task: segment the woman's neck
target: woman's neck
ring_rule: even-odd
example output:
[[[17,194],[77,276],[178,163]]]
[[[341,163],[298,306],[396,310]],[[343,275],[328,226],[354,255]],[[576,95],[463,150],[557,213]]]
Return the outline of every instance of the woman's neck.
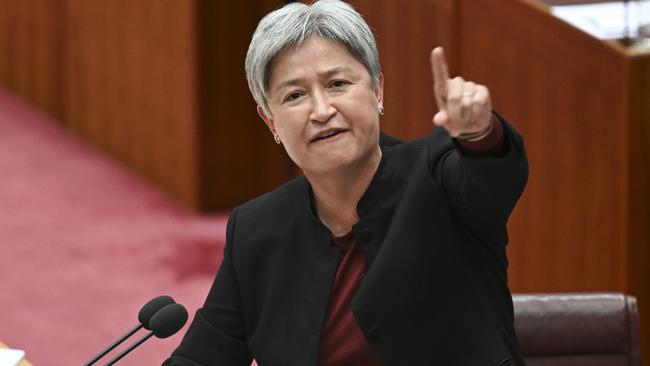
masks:
[[[376,152],[368,159],[361,164],[341,171],[325,175],[316,175],[305,172],[306,177],[312,186],[317,213],[321,221],[327,226],[334,236],[342,236],[351,231],[353,225],[358,222],[357,205],[370,184],[374,175],[378,168],[381,157],[381,151],[378,147]]]

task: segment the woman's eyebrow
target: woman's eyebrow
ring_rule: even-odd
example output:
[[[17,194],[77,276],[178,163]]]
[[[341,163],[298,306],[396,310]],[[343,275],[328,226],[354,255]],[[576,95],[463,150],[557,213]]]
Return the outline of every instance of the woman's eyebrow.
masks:
[[[353,70],[349,67],[341,66],[340,67],[336,67],[319,74],[320,77],[330,77],[341,73],[350,72]]]
[[[292,79],[286,80],[277,85],[274,89],[276,91],[278,91],[286,87],[300,84],[301,80],[304,80],[301,78],[296,78]]]

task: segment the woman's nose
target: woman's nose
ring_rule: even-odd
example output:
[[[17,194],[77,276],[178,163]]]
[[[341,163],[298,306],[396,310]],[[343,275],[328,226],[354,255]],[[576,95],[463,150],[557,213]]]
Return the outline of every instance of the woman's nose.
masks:
[[[336,110],[325,93],[313,93],[312,100],[311,99],[312,108],[310,118],[313,121],[319,123],[327,123],[336,112]]]

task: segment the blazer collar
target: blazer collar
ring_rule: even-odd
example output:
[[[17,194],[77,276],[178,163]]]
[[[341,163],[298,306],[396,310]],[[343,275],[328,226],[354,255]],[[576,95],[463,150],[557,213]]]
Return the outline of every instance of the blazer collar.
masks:
[[[369,186],[361,198],[357,205],[357,210],[360,220],[367,216],[388,188],[392,179],[395,168],[395,164],[393,156],[393,148],[390,146],[380,145],[382,152],[382,158]],[[307,210],[306,215],[311,223],[318,236],[325,235],[330,235],[329,229],[322,223],[318,217],[312,188],[307,179],[303,175],[304,187],[304,194],[308,196],[306,202],[310,202],[306,207]]]
[[[382,156],[377,170],[369,186],[357,205],[357,212],[360,219],[366,216],[383,195],[392,180],[394,169],[394,160],[392,156],[392,147],[379,145],[382,151]]]

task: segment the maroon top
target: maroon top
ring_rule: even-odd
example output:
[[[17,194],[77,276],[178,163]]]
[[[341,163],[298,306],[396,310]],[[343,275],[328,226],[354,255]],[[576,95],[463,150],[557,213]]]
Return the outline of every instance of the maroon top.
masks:
[[[368,268],[367,263],[354,237],[353,231],[342,237],[333,238],[333,245],[341,248],[342,256],[332,287],[329,305],[322,334],[319,359],[319,366],[342,366],[346,365],[371,366],[380,366],[372,354],[369,346],[351,311],[350,303],[358,288]]]
[[[368,344],[352,313],[350,304],[368,268],[367,263],[355,239],[353,231],[341,237],[332,238],[332,244],[341,249],[342,255],[332,287],[328,309],[323,329],[320,348],[319,361],[319,366],[379,366],[378,362],[374,357]],[[504,147],[503,130],[501,123],[493,116],[494,129],[485,138],[474,142],[459,140],[455,140],[463,152],[473,155],[491,155],[501,153]]]

